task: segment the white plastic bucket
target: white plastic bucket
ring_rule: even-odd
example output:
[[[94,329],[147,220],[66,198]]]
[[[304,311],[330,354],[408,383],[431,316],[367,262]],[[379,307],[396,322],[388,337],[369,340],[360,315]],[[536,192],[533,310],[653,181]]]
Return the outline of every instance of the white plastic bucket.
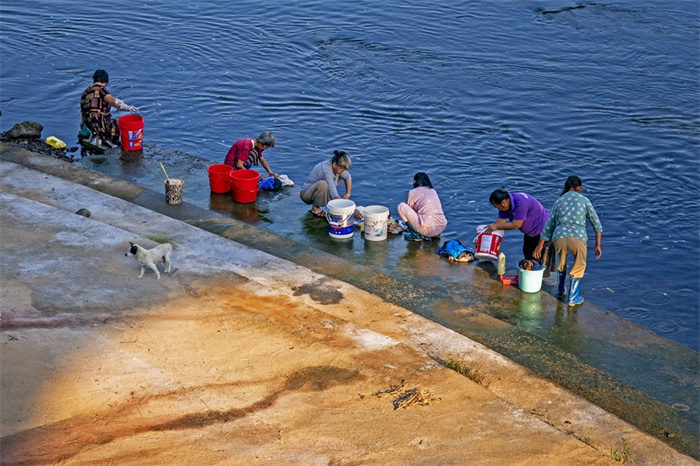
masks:
[[[369,241],[382,241],[387,239],[387,231],[388,219],[390,215],[388,207],[377,205],[366,206],[364,210],[364,229],[365,239]]]
[[[332,238],[341,239],[352,238],[354,231],[354,218],[355,204],[353,201],[345,199],[335,199],[328,202],[326,217],[328,221],[329,234]]]
[[[524,270],[519,267],[519,286],[523,292],[532,293],[540,292],[542,284],[544,271],[544,267],[539,270]]]
[[[477,228],[478,234],[474,241],[475,245],[475,257],[480,260],[486,260],[497,261],[503,236],[503,230],[498,230],[494,231],[490,234],[480,230],[482,227]]]

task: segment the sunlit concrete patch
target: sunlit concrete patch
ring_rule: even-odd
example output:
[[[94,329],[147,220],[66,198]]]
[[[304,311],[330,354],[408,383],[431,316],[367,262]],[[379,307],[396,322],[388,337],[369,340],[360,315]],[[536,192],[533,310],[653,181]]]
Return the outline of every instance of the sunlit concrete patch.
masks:
[[[399,344],[399,342],[385,335],[383,335],[368,329],[352,329],[348,328],[346,331],[346,335],[354,340],[363,347],[370,350],[377,349],[383,349],[392,347]]]

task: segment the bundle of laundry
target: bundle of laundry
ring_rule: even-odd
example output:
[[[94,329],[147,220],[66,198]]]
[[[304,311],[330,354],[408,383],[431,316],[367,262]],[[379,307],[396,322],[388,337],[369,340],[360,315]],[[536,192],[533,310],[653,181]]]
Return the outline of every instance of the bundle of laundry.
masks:
[[[279,175],[277,179],[281,182],[282,186],[288,187],[286,186],[294,186],[294,183],[287,175],[283,174],[281,175]]]
[[[259,189],[266,191],[271,191],[276,190],[282,187],[282,182],[278,179],[271,176],[270,177],[260,180],[258,184]]]
[[[470,262],[475,260],[474,253],[468,248],[464,247],[459,240],[450,240],[445,242],[442,248],[435,253],[446,258],[450,261],[463,262]]]
[[[534,271],[540,270],[544,268],[539,262],[535,260],[530,260],[524,259],[520,261],[518,265],[520,269],[525,270],[536,270]]]

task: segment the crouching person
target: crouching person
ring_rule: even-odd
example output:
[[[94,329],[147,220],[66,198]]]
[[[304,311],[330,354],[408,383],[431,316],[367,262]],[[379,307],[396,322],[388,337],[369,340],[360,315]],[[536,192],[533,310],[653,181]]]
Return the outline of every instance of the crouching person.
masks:
[[[326,206],[331,199],[349,199],[351,195],[352,182],[349,170],[352,164],[350,158],[346,152],[335,150],[332,159],[323,161],[319,163],[313,168],[301,189],[300,196],[303,202],[312,206],[311,211],[312,214],[319,217],[326,217],[324,210],[320,207]],[[345,189],[345,194],[341,197],[337,189],[342,179],[344,181]]]

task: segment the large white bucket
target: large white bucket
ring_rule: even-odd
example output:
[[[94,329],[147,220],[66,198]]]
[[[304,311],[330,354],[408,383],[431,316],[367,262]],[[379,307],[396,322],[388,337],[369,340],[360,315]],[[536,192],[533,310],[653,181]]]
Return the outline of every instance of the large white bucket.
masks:
[[[388,207],[377,205],[366,206],[364,210],[364,229],[365,239],[369,241],[379,241],[386,240],[387,236],[387,231],[388,219],[390,215]]]
[[[335,199],[328,202],[326,217],[328,221],[329,234],[332,238],[341,239],[352,238],[354,231],[354,218],[355,204],[353,201],[345,199]]]
[[[475,245],[475,257],[480,260],[486,260],[497,261],[503,236],[503,230],[497,230],[490,233],[485,233],[486,225],[477,227],[477,235],[474,241]]]

